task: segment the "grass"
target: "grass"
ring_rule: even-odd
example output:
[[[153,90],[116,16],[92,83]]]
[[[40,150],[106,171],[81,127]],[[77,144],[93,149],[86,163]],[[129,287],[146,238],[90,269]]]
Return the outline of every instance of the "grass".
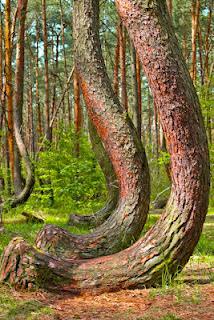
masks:
[[[23,301],[18,299],[14,299],[14,296],[11,295],[11,291],[4,285],[5,286],[0,286],[0,319],[9,320],[19,319],[20,320],[32,320],[41,319],[41,316],[44,316],[53,314],[53,313],[52,309],[39,301],[35,300],[33,300]]]
[[[170,283],[163,280],[163,288],[150,289],[150,298],[154,298],[163,295],[172,294],[178,303],[191,304],[199,304],[201,300],[201,293],[198,284],[203,278],[209,283],[214,282],[214,275],[211,269],[214,267],[214,210],[210,209],[206,220],[200,240],[189,263],[176,280],[169,281]],[[28,320],[45,319],[51,319],[52,309],[46,306],[42,303],[36,300],[21,301],[17,299],[11,294],[11,289],[4,285],[0,285],[0,319],[24,319]],[[11,239],[16,236],[21,236],[33,245],[37,232],[44,226],[41,224],[26,223],[21,213],[24,210],[21,207],[7,214],[4,218],[5,222],[5,229],[4,233],[0,234],[0,254]],[[68,214],[59,213],[57,209],[37,214],[45,220],[45,223],[49,223],[57,225],[68,230],[73,233],[83,234],[88,232],[88,230],[71,227],[67,225]],[[144,233],[156,222],[159,217],[158,215],[150,214],[146,225]],[[177,316],[171,313],[163,316],[158,320],[180,320]],[[153,320],[153,318],[144,317],[138,319],[147,320]]]

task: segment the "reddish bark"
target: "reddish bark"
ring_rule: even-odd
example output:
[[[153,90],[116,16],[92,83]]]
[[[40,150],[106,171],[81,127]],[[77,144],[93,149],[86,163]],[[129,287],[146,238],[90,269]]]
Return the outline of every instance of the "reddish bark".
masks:
[[[20,133],[22,133],[23,117],[22,115],[23,111],[23,101],[24,79],[24,72],[25,50],[25,21],[26,17],[27,7],[28,0],[19,0],[17,7],[18,9],[17,16],[19,24],[18,37],[16,47],[16,64],[15,81],[14,104],[14,121],[16,124]],[[21,171],[21,160],[19,152],[17,147],[15,147],[15,152],[14,175],[14,187],[16,195],[20,194],[23,188],[24,182]]]
[[[120,54],[119,53],[120,60],[121,78],[121,103],[125,110],[128,111],[128,97],[127,92],[126,73],[126,39],[125,30],[121,22],[119,26],[119,30]]]
[[[24,287],[34,284],[37,279],[43,275],[43,285],[74,291],[94,290],[105,291],[149,286],[161,283],[164,272],[168,272],[172,276],[179,272],[188,260],[198,242],[207,210],[209,193],[209,162],[207,141],[198,99],[185,64],[179,50],[175,36],[167,14],[165,2],[161,0],[142,1],[136,0],[116,0],[117,9],[133,41],[140,58],[154,96],[156,105],[171,157],[172,175],[172,191],[166,208],[158,222],[137,242],[132,247],[111,256],[94,259],[73,261],[57,259],[43,253],[28,245],[21,239],[14,239],[5,250],[1,266],[1,280],[7,280],[11,283]],[[77,35],[85,28],[85,44],[91,44],[93,25],[97,26],[96,4],[94,0],[75,0],[74,21],[78,20],[79,26],[75,32],[77,61],[80,53],[81,45]],[[95,111],[91,99],[99,93],[92,85],[94,76],[97,81],[97,73],[93,74],[90,68],[92,59],[91,52],[85,51],[84,61],[90,69],[85,74],[82,68],[78,65],[83,87],[88,92],[87,99],[91,116],[101,134],[102,125],[97,122],[100,109]],[[107,109],[106,127],[105,134],[109,125]],[[118,168],[112,158],[116,173]],[[101,47],[95,42],[96,50]],[[96,55],[96,64],[100,55]],[[100,100],[99,107],[103,106]],[[107,141],[105,135],[103,141]],[[118,155],[122,152],[118,149]]]
[[[173,9],[173,5],[172,0],[167,0],[167,5],[170,16],[172,17]]]
[[[2,18],[2,5],[0,0],[0,103],[2,102],[2,98],[3,84],[3,35]],[[1,114],[2,116],[2,112],[1,110]]]
[[[11,5],[10,0],[6,0],[5,5],[5,77],[6,85],[5,83],[6,101],[7,105],[8,121],[7,120],[8,126],[8,138],[7,136],[8,141],[9,159],[12,178],[13,182],[14,180],[14,139],[13,116],[13,103],[12,80],[12,60],[11,62],[12,57],[11,34]]]
[[[192,59],[191,72],[191,76],[194,83],[196,82],[197,68],[196,60],[197,56],[197,35],[199,22],[200,10],[200,0],[192,0]]]

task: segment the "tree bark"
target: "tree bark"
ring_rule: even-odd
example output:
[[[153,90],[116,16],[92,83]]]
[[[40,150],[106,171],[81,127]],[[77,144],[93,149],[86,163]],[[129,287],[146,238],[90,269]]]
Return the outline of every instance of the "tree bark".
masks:
[[[131,51],[131,62],[132,66],[133,90],[133,121],[137,130],[138,135],[140,140],[141,138],[142,124],[142,100],[141,79],[141,68],[139,59],[136,53],[136,51],[132,44],[133,43],[130,43]]]
[[[192,59],[191,72],[191,76],[194,83],[196,82],[197,70],[197,37],[199,21],[200,11],[200,0],[192,0]]]
[[[78,158],[79,157],[80,151],[80,137],[82,126],[82,110],[80,100],[80,89],[79,78],[78,73],[76,68],[75,67],[73,80],[74,90],[74,117],[75,137],[75,154]]]
[[[13,101],[12,78],[12,58],[11,35],[11,5],[10,0],[6,0],[5,5],[5,77],[6,85],[5,83],[6,100],[7,104],[8,122],[7,120],[8,126],[8,144],[9,158],[10,166],[12,181],[14,181],[14,139],[13,116]]]
[[[60,5],[60,10],[61,26],[62,40],[63,52],[64,64],[64,68],[65,78],[68,79],[67,59],[66,54],[65,42],[64,25],[64,15],[62,3],[62,0],[59,1]],[[67,100],[68,116],[68,122],[70,126],[71,124],[71,109],[70,94],[68,89],[66,96]]]
[[[48,142],[51,142],[52,138],[51,130],[50,125],[50,109],[49,86],[49,72],[48,53],[48,39],[47,28],[46,9],[46,0],[42,0],[42,9],[43,29],[43,34],[44,50],[45,70],[45,132],[46,138]]]
[[[37,113],[37,129],[38,141],[39,143],[42,136],[42,118],[40,101],[39,88],[39,23],[38,19],[39,19],[37,16],[36,21],[36,95]]]
[[[15,86],[14,109],[14,121],[16,121],[20,134],[22,131],[23,119],[22,115],[23,111],[23,102],[24,70],[24,61],[25,47],[24,49],[25,43],[25,23],[27,7],[27,0],[19,0],[17,5],[18,11],[17,15],[19,23],[18,37],[17,41],[16,50],[16,63],[15,82]],[[14,149],[15,153],[14,170],[14,189],[16,195],[20,194],[23,188],[24,182],[21,171],[21,160],[19,152],[16,144]]]
[[[100,41],[98,35],[98,20],[99,16],[96,8],[95,16],[90,17],[91,1],[82,1],[79,8],[86,20],[84,23],[76,8],[74,19],[75,36],[76,42],[75,49],[75,62],[83,94],[85,100],[89,115],[102,141],[111,161],[120,187],[118,204],[116,209],[106,221],[91,234],[82,236],[75,236],[59,228],[51,226],[46,226],[37,237],[37,246],[45,251],[69,258],[88,258],[113,253],[127,246],[138,238],[145,223],[148,211],[150,190],[149,173],[147,161],[144,149],[138,138],[132,123],[123,107],[119,104],[119,100],[115,95],[111,86],[110,80],[107,75],[101,51]],[[85,38],[83,45],[81,38]],[[88,32],[92,34],[90,38]]]
[[[96,131],[96,130],[89,118],[89,132],[92,148],[96,156],[96,158],[105,177],[108,196],[105,206],[95,213],[88,215],[80,215],[72,214],[69,219],[69,225],[80,227],[85,226],[89,228],[93,228],[97,227],[103,223],[111,214],[116,207],[118,201],[119,193],[119,188],[112,164],[107,154],[100,138]]]
[[[120,55],[119,53],[120,60],[121,78],[121,103],[125,110],[128,111],[128,99],[127,90],[126,71],[126,37],[125,30],[122,24],[123,23],[120,23],[119,28],[119,37],[120,47],[119,45],[120,51]]]
[[[1,0],[0,1],[0,103],[2,103],[2,99],[3,85],[3,34],[2,17],[2,4]],[[2,108],[2,104],[1,106],[1,116],[3,112]]]
[[[34,177],[34,169],[33,165],[30,160],[28,153],[21,134],[20,125],[20,112],[19,108],[23,109],[22,108],[23,102],[23,96],[24,74],[24,48],[25,42],[24,44],[25,24],[25,18],[27,7],[28,0],[19,0],[20,10],[20,15],[24,15],[21,17],[20,26],[19,43],[17,53],[16,78],[16,107],[14,110],[14,133],[18,150],[25,164],[27,175],[26,179],[25,184],[19,194],[13,198],[9,200],[10,207],[15,207],[25,202],[29,197],[32,191],[35,182]],[[5,203],[2,203],[0,208],[4,208]]]
[[[115,95],[118,96],[119,94],[119,70],[120,52],[120,24],[118,24],[117,29],[116,37],[117,37],[115,49],[114,66],[114,73],[113,84]]]
[[[209,162],[207,141],[198,99],[186,66],[177,44],[173,29],[170,22],[165,3],[161,0],[142,1],[136,0],[116,0],[117,9],[128,31],[138,53],[153,93],[171,157],[172,173],[172,190],[167,206],[158,222],[148,231],[146,235],[129,248],[114,255],[94,259],[71,261],[54,258],[39,251],[25,243],[22,239],[14,239],[5,250],[1,264],[1,280],[5,280],[22,287],[32,286],[41,276],[44,285],[77,292],[88,290],[108,291],[157,285],[161,283],[163,274],[167,274],[171,277],[179,272],[188,261],[200,237],[208,206],[209,188]],[[97,24],[97,18],[89,20],[88,11],[91,18],[96,15],[96,0],[79,0],[74,2],[75,8],[74,14],[75,22],[78,17],[79,29],[75,31],[75,38],[85,27],[88,32],[76,42],[76,46],[83,38],[86,46],[93,36],[91,25]],[[90,88],[88,99],[95,95],[92,78],[97,79],[97,73],[89,69],[90,78],[84,74],[83,91]],[[95,114],[89,109],[93,120],[96,124],[99,111]],[[108,128],[108,114],[106,114],[106,128]],[[83,72],[79,66],[80,73],[83,80]],[[88,87],[86,79],[91,79]],[[98,125],[98,132],[102,129]],[[90,49],[94,51],[93,45]],[[90,62],[94,61],[93,56]],[[94,104],[89,104],[93,108]]]

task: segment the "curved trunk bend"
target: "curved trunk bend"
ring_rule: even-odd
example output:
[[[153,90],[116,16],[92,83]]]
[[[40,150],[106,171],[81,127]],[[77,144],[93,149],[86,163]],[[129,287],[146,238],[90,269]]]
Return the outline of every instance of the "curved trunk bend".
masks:
[[[105,291],[149,286],[161,283],[163,273],[169,272],[172,276],[181,270],[191,255],[199,239],[206,214],[208,205],[209,187],[209,165],[207,141],[197,96],[183,59],[178,48],[174,33],[170,24],[165,2],[161,0],[146,1],[132,0],[116,0],[118,11],[130,34],[142,63],[153,93],[171,157],[172,179],[172,185],[171,194],[166,208],[158,222],[139,240],[131,247],[114,255],[93,259],[72,261],[57,259],[41,253],[30,247],[22,240],[10,244],[3,257],[2,263],[1,279],[8,279],[11,273],[10,283],[14,283],[13,274],[20,286],[24,284],[23,278],[15,276],[12,271],[11,262],[14,247],[16,247],[15,255],[19,257],[22,264],[29,257],[34,260],[31,266],[36,274],[31,282],[44,270],[48,270],[48,279],[45,283],[57,276],[59,281],[55,284],[58,288],[81,291],[88,290],[96,290]],[[75,18],[79,18],[79,26],[85,23],[91,32],[86,13],[89,7],[91,15],[95,9],[95,0],[75,0]],[[82,41],[88,41],[88,37],[82,37]],[[85,13],[79,17],[77,13]],[[26,250],[22,253],[21,247]]]
[[[98,32],[99,10],[97,2],[92,4],[95,8],[94,15],[91,16],[90,11],[92,3],[88,2],[80,1],[78,10],[82,11],[82,15],[78,14],[77,10],[74,16],[75,62],[78,73],[83,94],[86,104],[89,116],[99,135],[102,140],[105,149],[112,163],[119,187],[119,197],[116,209],[112,213],[108,219],[91,234],[78,236],[70,234],[69,232],[54,226],[47,225],[39,234],[36,241],[37,247],[45,251],[60,257],[71,258],[90,258],[114,253],[128,246],[138,239],[145,223],[149,207],[150,191],[150,184],[148,164],[143,146],[139,140],[135,129],[125,110],[121,106],[118,99],[115,95],[108,77],[102,55],[100,41]]]

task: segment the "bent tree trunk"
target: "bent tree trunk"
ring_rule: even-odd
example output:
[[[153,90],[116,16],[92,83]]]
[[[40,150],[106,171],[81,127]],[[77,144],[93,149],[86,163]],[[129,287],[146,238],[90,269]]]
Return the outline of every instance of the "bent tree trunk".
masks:
[[[20,23],[19,30],[17,47],[16,72],[15,76],[16,90],[16,98],[14,112],[14,132],[16,143],[19,153],[23,160],[26,168],[27,175],[24,186],[18,195],[8,201],[9,205],[13,208],[27,201],[30,196],[35,182],[34,171],[34,167],[31,161],[29,156],[21,134],[20,119],[20,114],[22,113],[23,101],[24,72],[24,67],[25,39],[25,21],[26,17],[28,0],[19,0],[19,11]],[[1,203],[0,213],[4,209],[5,203]]]
[[[86,1],[81,3],[74,19],[75,57],[75,64],[78,73],[83,94],[90,118],[104,144],[105,149],[112,163],[119,185],[119,197],[117,207],[107,220],[90,234],[78,236],[70,234],[69,232],[54,226],[47,225],[39,234],[36,241],[37,247],[45,251],[60,257],[71,258],[90,258],[114,253],[128,246],[132,243],[137,240],[146,221],[149,205],[150,190],[149,171],[145,152],[134,127],[124,108],[120,105],[119,100],[115,95],[107,74],[102,54],[99,36],[99,8],[98,3],[94,4],[95,8],[95,15],[91,17],[90,12],[91,3]]]
[[[75,226],[79,227],[84,226],[91,228],[97,227],[103,223],[110,215],[116,207],[118,201],[119,193],[119,188],[112,164],[107,154],[100,138],[94,126],[89,119],[89,132],[92,148],[96,156],[96,157],[105,177],[108,196],[105,206],[95,213],[87,215],[80,215],[74,214],[70,215],[69,221],[69,225]]]
[[[58,280],[55,286],[67,290],[98,290],[103,291],[150,286],[160,283],[164,272],[174,275],[187,263],[199,239],[206,214],[208,205],[209,185],[209,162],[206,136],[197,96],[182,56],[181,56],[169,18],[164,0],[156,0],[149,1],[130,0],[116,0],[118,11],[130,34],[142,63],[154,96],[171,157],[172,177],[172,185],[171,194],[167,206],[158,222],[148,231],[146,235],[129,248],[116,254],[95,259],[71,261],[54,258],[42,253],[30,246],[22,239],[14,239],[6,249],[2,259],[1,272],[1,279],[22,286],[32,285],[42,274],[47,276],[42,282],[47,286],[53,284],[54,277]],[[86,25],[91,35],[91,24],[97,23],[95,19],[89,20],[87,12],[94,13],[96,6],[94,0],[79,0],[74,2],[75,6],[74,18],[79,17],[79,26]],[[16,267],[14,268],[12,261],[16,261]],[[84,42],[87,37],[80,38]],[[92,79],[95,74],[91,73]]]

